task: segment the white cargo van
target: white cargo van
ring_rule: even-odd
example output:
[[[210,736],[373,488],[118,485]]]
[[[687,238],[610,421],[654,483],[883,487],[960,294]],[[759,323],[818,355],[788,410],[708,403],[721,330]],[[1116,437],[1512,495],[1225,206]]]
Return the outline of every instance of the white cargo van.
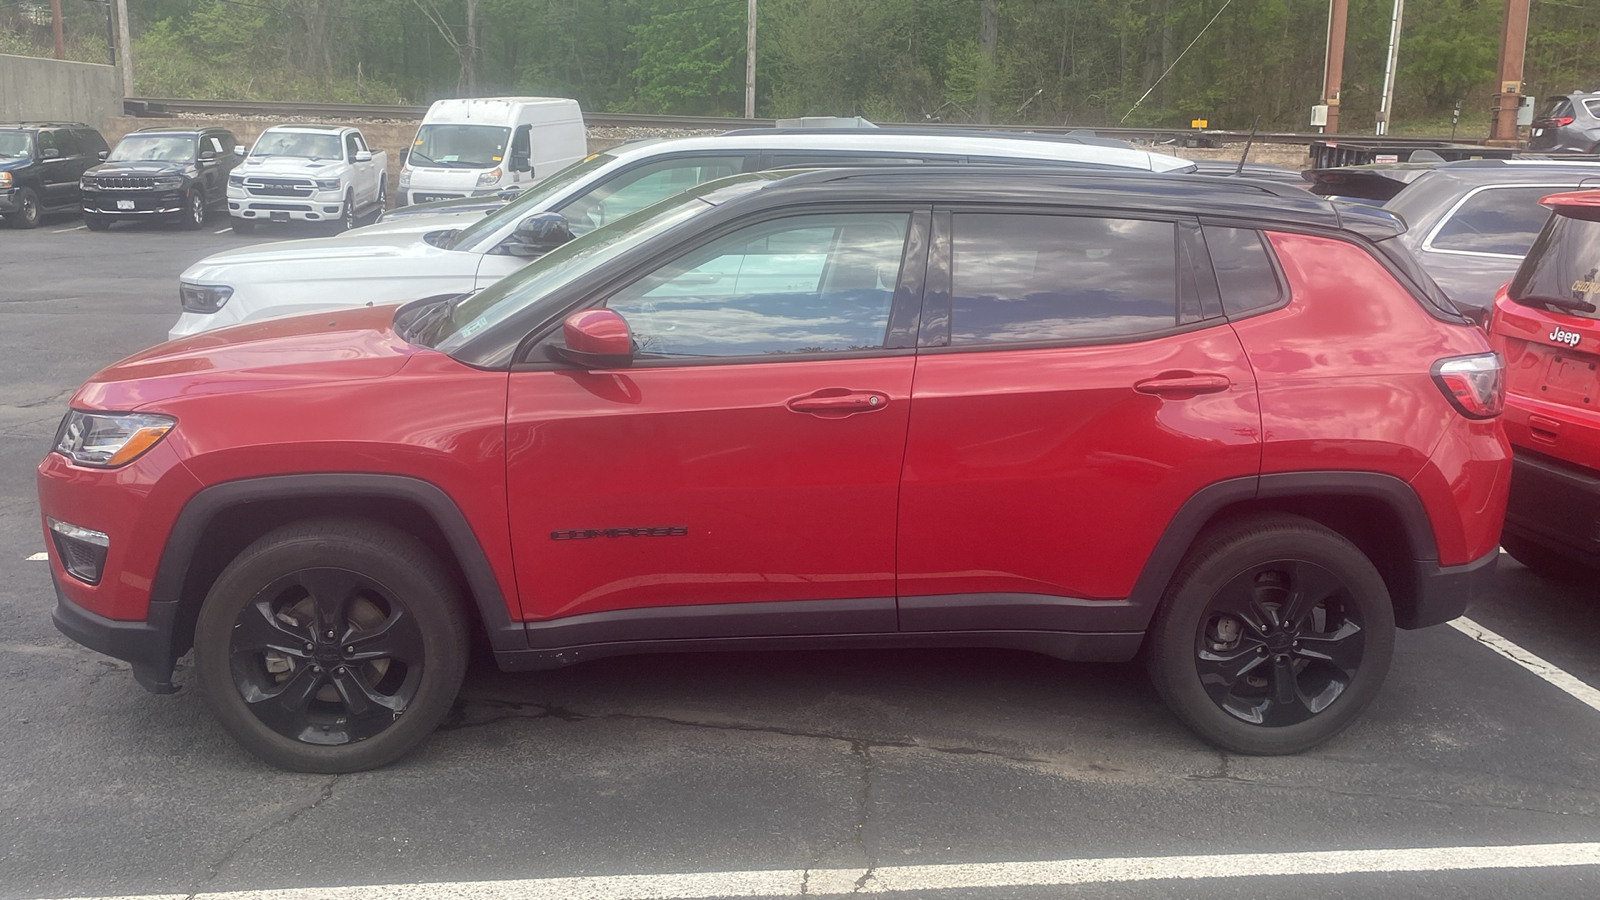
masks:
[[[587,156],[586,134],[579,104],[573,99],[533,97],[442,99],[430,107],[402,161],[396,204],[400,205],[496,193],[503,190],[518,190]]]

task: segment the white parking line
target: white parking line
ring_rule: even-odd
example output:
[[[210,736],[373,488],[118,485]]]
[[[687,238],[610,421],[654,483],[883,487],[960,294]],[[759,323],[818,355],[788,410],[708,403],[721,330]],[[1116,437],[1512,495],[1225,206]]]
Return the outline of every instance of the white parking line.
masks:
[[[1450,621],[1451,626],[1519,665],[1597,711],[1600,711],[1600,691],[1594,688],[1540,657],[1465,617]]]
[[[231,225],[229,227],[217,230],[213,234],[221,234],[226,233],[232,230]]]
[[[684,900],[719,897],[736,898],[919,892],[982,888],[1054,887],[1158,880],[1459,871],[1600,866],[1600,842],[1526,845],[1083,859],[887,867],[870,870],[851,869],[751,871],[575,877],[516,880],[289,889],[125,897],[118,900],[228,900]]]
[[[82,230],[87,226],[82,225],[74,227],[56,230],[50,232],[58,234],[79,230]]]
[[[25,561],[48,561],[49,557],[48,552],[40,551],[42,552],[37,552],[25,558]]]

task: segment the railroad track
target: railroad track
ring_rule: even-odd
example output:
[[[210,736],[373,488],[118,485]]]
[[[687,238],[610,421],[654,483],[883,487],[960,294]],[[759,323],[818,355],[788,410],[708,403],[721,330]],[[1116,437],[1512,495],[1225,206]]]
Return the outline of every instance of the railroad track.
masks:
[[[427,110],[427,106],[258,101],[124,98],[125,114],[144,117],[179,117],[187,115],[214,115],[284,117],[323,117],[337,119],[383,119],[420,120]],[[1178,142],[1210,144],[1237,143],[1252,137],[1245,131],[1109,127],[1105,126],[992,125],[982,126],[960,123],[923,122],[919,123],[881,123],[885,127],[976,129],[1018,133],[1067,134],[1076,131],[1093,132],[1096,136],[1151,143]],[[584,112],[585,123],[594,127],[626,127],[676,129],[725,129],[773,127],[774,119],[703,116],[677,116]],[[1419,144],[1432,143],[1479,144],[1481,140],[1420,137],[1340,134],[1335,139],[1364,144]],[[1254,142],[1268,144],[1308,144],[1330,138],[1320,133],[1265,132],[1254,134]]]

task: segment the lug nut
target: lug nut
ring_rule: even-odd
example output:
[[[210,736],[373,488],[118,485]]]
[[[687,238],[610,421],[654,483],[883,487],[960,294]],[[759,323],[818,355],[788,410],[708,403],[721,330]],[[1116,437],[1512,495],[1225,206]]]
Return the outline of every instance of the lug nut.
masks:
[[[345,647],[345,651],[347,654],[351,654],[355,653],[353,645]]]

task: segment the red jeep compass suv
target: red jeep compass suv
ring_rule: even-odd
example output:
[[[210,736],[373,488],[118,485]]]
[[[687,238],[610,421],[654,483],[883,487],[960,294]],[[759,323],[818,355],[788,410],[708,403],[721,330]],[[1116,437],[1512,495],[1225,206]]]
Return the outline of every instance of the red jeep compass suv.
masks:
[[[175,659],[193,646],[195,681],[223,725],[251,751],[285,768],[341,772],[385,764],[425,738],[449,710],[463,675],[471,631],[484,633],[503,669],[540,669],[625,653],[797,647],[1003,647],[1080,660],[1123,661],[1143,651],[1160,694],[1196,733],[1245,753],[1297,752],[1343,729],[1380,689],[1398,628],[1425,627],[1459,615],[1495,564],[1511,455],[1500,425],[1502,361],[1396,243],[1399,219],[1266,182],[1013,169],[921,167],[747,174],[710,183],[569,242],[479,294],[273,321],[167,343],[110,367],[80,388],[37,477],[63,632],[132,664],[145,687],[170,692]]]
[[[1514,448],[1514,465],[1503,541],[1506,551],[1533,570],[1555,575],[1587,573],[1600,566],[1600,393],[1600,215],[1600,190],[1552,195],[1540,201],[1554,211],[1512,281],[1498,293],[1490,323],[1491,342],[1506,358],[1508,396],[1505,426]]]

